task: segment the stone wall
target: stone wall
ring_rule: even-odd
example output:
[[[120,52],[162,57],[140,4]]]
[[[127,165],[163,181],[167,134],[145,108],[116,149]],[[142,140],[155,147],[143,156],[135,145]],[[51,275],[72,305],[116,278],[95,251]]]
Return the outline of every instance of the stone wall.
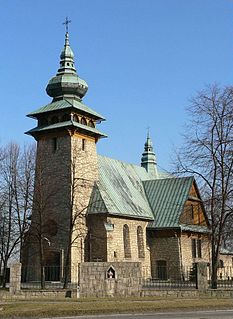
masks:
[[[181,240],[181,254],[182,262],[183,266],[187,267],[191,267],[193,263],[200,262],[205,262],[209,263],[211,259],[211,244],[209,239],[207,235],[204,235],[198,236],[198,234],[194,235],[196,234],[189,235],[185,233],[182,233]],[[201,244],[202,258],[193,258],[192,253],[192,239],[201,240]]]
[[[139,296],[141,288],[141,264],[138,262],[114,262],[110,263],[106,262],[91,262],[80,264],[80,297],[110,297]]]
[[[40,274],[40,244],[38,239],[41,235],[44,240],[42,240],[44,252],[49,256],[49,252],[56,251],[61,255],[60,265],[64,264],[64,259],[66,255],[68,243],[69,216],[70,186],[70,155],[71,149],[70,136],[57,136],[56,149],[54,149],[54,136],[52,135],[40,139],[37,144],[36,173],[33,208],[32,215],[32,223],[28,235],[24,251],[23,266],[28,266],[25,280],[39,280]],[[46,259],[44,264],[48,264]]]
[[[75,134],[71,139],[71,150],[72,148],[71,157],[71,199],[73,203],[73,218],[74,226],[72,234],[71,266],[75,266],[82,262],[89,261],[89,245],[88,230],[86,220],[86,214],[90,199],[94,184],[94,182],[98,180],[97,155],[96,150],[96,143],[94,138],[83,136],[79,134]],[[82,147],[83,140],[85,140],[85,147],[83,151]]]
[[[117,262],[141,262],[144,269],[147,269],[148,276],[150,276],[150,253],[147,242],[146,235],[146,227],[148,222],[141,220],[125,218],[113,217],[108,217],[105,215],[100,215],[90,214],[88,217],[88,222],[90,230],[91,239],[90,240],[90,260],[93,261],[100,260],[98,261]],[[123,229],[124,225],[127,225],[129,228],[129,243],[130,247],[131,257],[125,258],[124,250]],[[138,242],[137,233],[137,229],[138,225],[142,227],[143,234],[142,243],[144,254],[144,256],[139,256]],[[111,227],[108,230],[108,225]]]
[[[182,233],[181,236],[179,234],[171,236],[167,235],[163,233],[161,238],[157,235],[159,237],[152,238],[151,243],[151,268],[153,278],[158,278],[158,265],[157,267],[159,261],[166,261],[167,269],[167,273],[168,279],[176,278],[182,268],[184,272],[188,271],[188,268],[192,267],[194,263],[200,262],[204,262],[209,263],[211,259],[211,245],[207,235],[203,235],[199,236],[194,234]],[[192,253],[192,239],[201,239],[202,258],[193,258]]]
[[[181,263],[180,259],[179,238],[177,237],[167,237],[163,238],[153,238],[151,241],[151,267],[152,277],[154,278],[158,278],[158,261],[166,261],[167,269],[167,273],[168,279],[172,279],[177,277],[177,274],[181,273],[180,272],[180,267]]]
[[[44,255],[45,257],[44,264],[52,266],[65,266],[67,257],[68,246],[70,241],[69,236],[70,225],[73,224],[71,237],[72,245],[70,258],[68,258],[71,269],[75,269],[78,263],[83,262],[87,259],[86,254],[88,250],[87,231],[85,216],[94,182],[98,179],[96,144],[95,139],[69,132],[62,132],[58,134],[54,132],[45,136],[41,136],[37,145],[36,175],[34,200],[32,216],[32,222],[23,252],[23,266],[29,266],[24,279],[29,280],[39,280],[40,274],[39,245],[38,236],[40,232],[40,227],[42,223],[42,232]],[[76,271],[70,273],[72,281],[76,282],[78,280]],[[85,147],[83,150],[83,140],[85,140]],[[71,219],[71,210],[72,212],[72,222]]]
[[[88,220],[89,236],[89,260],[92,261],[103,261],[101,262],[107,261],[107,233],[105,227],[105,223],[107,222],[107,218],[105,214],[94,214],[86,216]]]
[[[107,221],[107,222],[113,225],[114,229],[111,231],[107,232],[107,261],[112,262],[129,262],[127,261],[136,262],[141,262],[143,267],[148,269],[148,275],[150,275],[150,253],[147,242],[146,235],[146,227],[148,223],[147,221],[133,219],[119,218],[110,216]],[[124,252],[123,229],[124,225],[128,225],[129,229],[130,245],[131,257],[125,258]],[[137,232],[137,227],[141,225],[143,232],[144,259],[139,257],[138,243]]]
[[[12,265],[10,269],[10,279],[9,290],[10,294],[16,294],[20,291],[21,287],[21,263],[17,263],[13,265]]]

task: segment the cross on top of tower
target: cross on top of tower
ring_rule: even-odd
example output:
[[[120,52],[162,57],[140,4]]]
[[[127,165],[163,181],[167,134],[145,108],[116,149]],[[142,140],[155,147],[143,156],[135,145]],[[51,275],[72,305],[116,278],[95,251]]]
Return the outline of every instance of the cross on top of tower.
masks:
[[[68,32],[68,26],[70,22],[71,24],[71,20],[67,19],[69,18],[67,16],[65,22],[63,22],[63,25],[65,25],[66,31],[67,34]]]
[[[147,129],[147,138],[151,137],[150,136],[150,126],[148,126]]]

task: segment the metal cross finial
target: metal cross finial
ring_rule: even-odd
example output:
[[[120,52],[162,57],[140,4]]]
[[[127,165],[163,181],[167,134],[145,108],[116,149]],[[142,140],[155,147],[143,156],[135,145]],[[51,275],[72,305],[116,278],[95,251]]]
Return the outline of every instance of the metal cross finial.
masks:
[[[148,125],[147,130],[147,138],[149,138],[150,134],[150,127]]]
[[[72,22],[71,21],[70,19],[69,21],[67,16],[65,22],[63,22],[63,26],[64,24],[66,28],[66,33],[68,33],[68,24]]]

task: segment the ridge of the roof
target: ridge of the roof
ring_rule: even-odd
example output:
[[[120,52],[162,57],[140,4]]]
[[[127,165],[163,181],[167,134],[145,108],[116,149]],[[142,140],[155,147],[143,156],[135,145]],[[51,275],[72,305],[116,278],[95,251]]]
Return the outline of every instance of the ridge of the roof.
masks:
[[[102,155],[98,155],[99,175],[99,190],[109,214],[133,218],[153,220],[153,215],[147,200],[142,183],[142,177],[146,175],[147,173],[145,169],[139,166],[110,158]]]

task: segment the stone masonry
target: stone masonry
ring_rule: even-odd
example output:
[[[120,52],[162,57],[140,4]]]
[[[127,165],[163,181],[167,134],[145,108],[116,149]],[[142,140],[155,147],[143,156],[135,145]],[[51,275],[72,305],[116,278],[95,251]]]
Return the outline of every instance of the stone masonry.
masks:
[[[141,266],[139,262],[111,262],[113,263],[105,262],[91,262],[80,264],[80,297],[116,297],[139,296],[141,289]],[[109,276],[109,271],[110,270],[112,275]]]
[[[150,276],[150,250],[149,250],[146,238],[146,227],[148,222],[146,221],[134,219],[129,219],[103,215],[98,214],[98,216],[93,214],[88,217],[91,237],[90,241],[91,251],[91,256],[90,260],[94,261],[99,260],[99,261],[116,262],[129,262],[127,261],[141,262],[143,269],[147,271],[147,276]],[[130,245],[131,257],[125,258],[124,251],[123,229],[124,225],[128,225],[129,229],[130,241]],[[143,241],[144,257],[139,257],[138,241],[137,234],[137,227],[141,225],[143,232]],[[106,224],[111,225],[111,229],[107,230],[105,227]]]
[[[10,269],[10,281],[9,290],[10,294],[16,294],[20,291],[21,287],[21,263],[15,263],[17,264],[13,264]]]
[[[40,138],[37,147],[36,177],[34,203],[32,218],[32,225],[29,232],[28,240],[24,254],[24,265],[38,270],[30,271],[31,275],[26,280],[39,279],[39,269],[40,265],[39,256],[39,243],[37,238],[41,230],[45,239],[43,243],[44,255],[51,255],[48,259],[52,266],[62,266],[66,264],[66,261],[69,242],[72,241],[71,252],[68,264],[75,269],[78,263],[85,261],[87,229],[85,219],[86,210],[94,182],[98,177],[96,148],[95,139],[90,138],[78,135],[71,135],[67,133],[56,137],[57,146],[55,151],[53,144],[53,135],[48,135]],[[52,261],[54,252],[60,254],[60,259],[59,264]],[[73,276],[72,281],[77,281],[76,271],[70,275]],[[82,151],[82,140],[85,139],[85,149]],[[71,222],[72,224],[72,231],[70,232]],[[48,260],[43,261],[48,265]],[[39,221],[42,220],[43,226]],[[72,238],[68,239],[70,234]],[[39,227],[42,226],[43,230]]]

